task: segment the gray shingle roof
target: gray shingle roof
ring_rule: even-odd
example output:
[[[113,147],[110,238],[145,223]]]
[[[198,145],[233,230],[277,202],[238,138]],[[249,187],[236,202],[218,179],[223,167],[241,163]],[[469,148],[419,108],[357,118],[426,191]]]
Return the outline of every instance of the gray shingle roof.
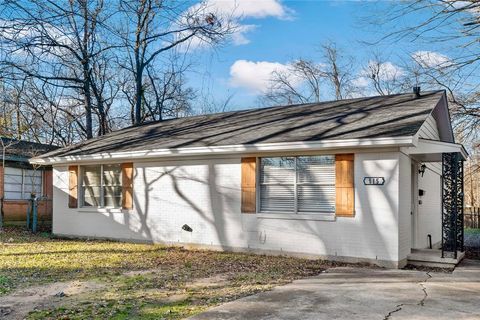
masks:
[[[173,119],[130,127],[74,145],[45,154],[41,158],[60,156],[74,156],[110,152],[133,151],[189,147],[196,147],[269,143],[351,139],[356,138],[404,137],[414,135],[440,100],[444,92],[440,91],[422,92],[420,97],[410,94],[370,97],[336,101],[245,110]]]
[[[5,159],[15,161],[26,161],[30,158],[37,157],[50,151],[58,149],[58,146],[51,145],[33,142],[22,140],[13,139],[5,137],[0,137],[2,141],[4,146],[6,146],[5,153]],[[2,144],[0,142],[0,159],[2,158],[3,152],[2,148]]]

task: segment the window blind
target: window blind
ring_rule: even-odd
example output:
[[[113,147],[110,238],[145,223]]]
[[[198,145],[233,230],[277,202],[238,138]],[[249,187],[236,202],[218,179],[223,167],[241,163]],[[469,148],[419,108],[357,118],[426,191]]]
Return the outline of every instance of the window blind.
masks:
[[[122,193],[121,169],[120,165],[114,164],[116,165],[103,165],[103,176],[104,198],[104,206],[109,207],[121,207]]]
[[[284,212],[293,212],[295,208],[295,159],[290,157],[280,157],[276,158],[261,158],[260,193],[260,205],[261,211]]]
[[[329,155],[325,156],[321,156],[282,157],[268,158],[261,158],[260,179],[260,211],[265,212],[287,212],[304,214],[313,213],[335,213],[335,157]]]
[[[333,156],[314,156],[310,157],[297,157],[297,211],[300,213],[324,212],[335,213],[335,160]]]

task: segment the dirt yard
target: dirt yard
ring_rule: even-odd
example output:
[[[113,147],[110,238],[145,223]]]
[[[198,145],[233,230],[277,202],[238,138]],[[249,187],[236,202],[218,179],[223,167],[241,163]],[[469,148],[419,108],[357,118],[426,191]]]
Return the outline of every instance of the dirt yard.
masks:
[[[268,290],[277,285],[284,284],[303,277],[317,275],[327,268],[332,267],[332,263],[283,257],[275,257],[246,254],[188,250],[157,245],[121,243],[117,242],[57,239],[46,233],[33,235],[19,228],[10,227],[0,233],[0,318],[6,319],[109,319],[179,319],[199,313],[210,307],[245,296]]]

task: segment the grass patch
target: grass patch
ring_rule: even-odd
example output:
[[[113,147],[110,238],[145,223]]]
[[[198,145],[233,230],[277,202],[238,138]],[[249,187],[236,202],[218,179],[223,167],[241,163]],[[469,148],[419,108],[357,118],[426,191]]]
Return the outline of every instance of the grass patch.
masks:
[[[188,300],[183,300],[183,301],[161,305],[154,303],[150,303],[143,305],[138,314],[133,318],[142,319],[181,319],[189,316],[203,311],[207,309],[207,305],[198,305],[192,304],[192,301]]]
[[[100,290],[63,299],[61,304],[51,305],[42,310],[38,310],[29,314],[29,319],[178,319],[193,315],[215,305],[241,297],[270,289],[274,286],[286,283],[298,278],[316,275],[334,264],[318,260],[310,260],[278,256],[267,256],[199,250],[188,250],[157,245],[123,243],[119,242],[59,239],[46,234],[35,235],[17,228],[7,228],[0,235],[0,294],[5,294],[19,288],[60,281],[81,280],[96,280],[106,285]]]
[[[89,279],[107,276],[129,270],[138,270],[156,267],[165,255],[166,248],[162,246],[102,241],[74,241],[55,238],[43,233],[35,235],[21,229],[11,228],[6,228],[4,232],[0,232],[0,277],[6,277],[17,286],[23,287],[58,281]],[[3,285],[0,281],[0,292],[6,293],[15,287]]]
[[[11,279],[6,276],[2,275],[0,275],[0,294],[4,294],[10,291],[13,286]]]
[[[181,319],[201,312],[207,309],[208,305],[200,305],[192,304],[191,300],[187,299],[173,303],[165,303],[138,301],[133,301],[125,302],[121,305],[113,302],[84,305],[80,305],[76,307],[68,308],[59,308],[52,310],[46,310],[34,312],[29,315],[29,319],[33,320],[54,319],[67,319],[72,320],[95,319],[127,320],[128,319],[150,320],[167,319]]]
[[[467,235],[479,235],[480,237],[480,228],[465,228],[464,230],[464,234]]]

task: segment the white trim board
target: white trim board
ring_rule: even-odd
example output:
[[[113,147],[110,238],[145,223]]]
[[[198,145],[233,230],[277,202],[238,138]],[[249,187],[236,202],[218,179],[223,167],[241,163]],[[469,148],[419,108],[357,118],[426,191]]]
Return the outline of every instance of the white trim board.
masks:
[[[465,149],[461,144],[451,143],[433,140],[424,139],[420,138],[416,146],[412,147],[402,147],[401,151],[409,155],[419,159],[419,161],[430,162],[442,162],[442,153],[452,153],[457,152],[461,154],[463,161],[467,159],[469,155]]]
[[[116,161],[125,160],[180,157],[187,156],[216,155],[241,154],[243,155],[264,153],[283,152],[316,151],[351,148],[403,147],[413,147],[417,145],[418,138],[415,136],[404,136],[406,137],[385,138],[329,140],[310,142],[295,142],[241,145],[233,145],[206,147],[191,147],[171,149],[160,149],[144,150],[121,152],[109,152],[86,155],[58,157],[40,158],[42,157],[30,159],[30,163],[44,165],[52,164],[77,163],[92,161],[99,161],[112,160]]]

